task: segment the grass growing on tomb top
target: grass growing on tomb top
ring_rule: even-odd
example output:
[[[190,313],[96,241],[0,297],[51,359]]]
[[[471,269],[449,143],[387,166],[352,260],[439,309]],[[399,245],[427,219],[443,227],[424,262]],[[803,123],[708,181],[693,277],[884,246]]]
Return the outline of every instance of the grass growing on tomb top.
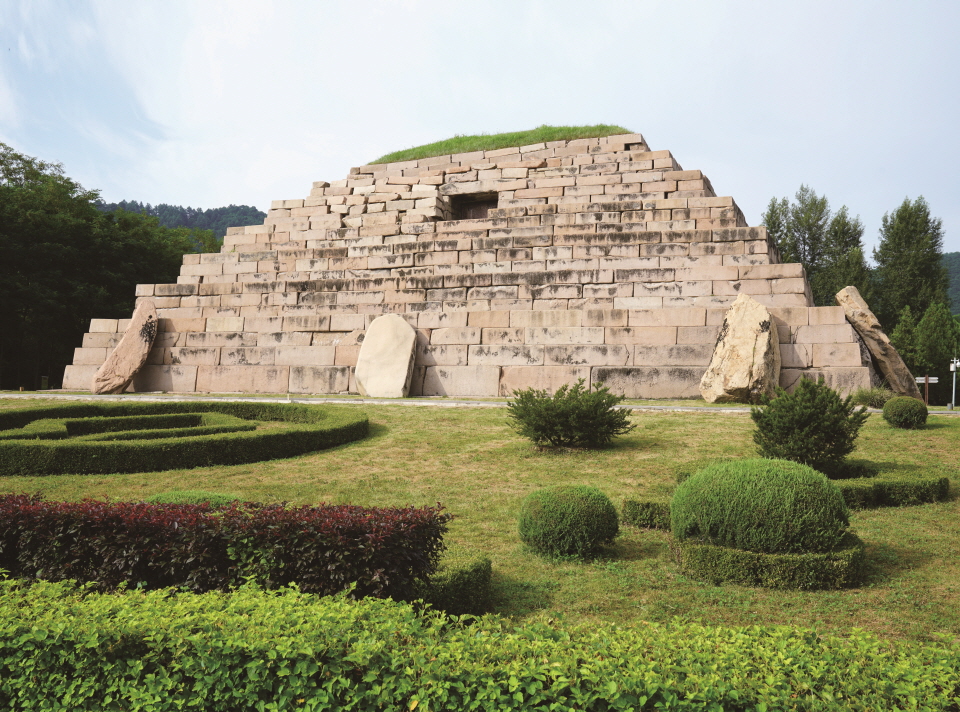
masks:
[[[374,164],[398,162],[457,153],[464,153],[482,150],[495,150],[509,147],[529,145],[554,141],[601,137],[633,133],[628,129],[614,125],[601,125],[588,126],[552,126],[542,125],[533,130],[495,134],[484,134],[467,136],[457,135],[451,138],[433,143],[389,153],[370,163]]]

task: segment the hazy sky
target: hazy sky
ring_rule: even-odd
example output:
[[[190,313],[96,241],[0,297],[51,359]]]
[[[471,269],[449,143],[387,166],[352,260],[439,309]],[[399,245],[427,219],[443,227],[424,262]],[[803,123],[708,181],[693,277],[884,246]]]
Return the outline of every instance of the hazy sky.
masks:
[[[351,168],[388,152],[461,134],[522,130],[544,125],[615,123],[643,134],[652,149],[669,149],[685,169],[703,169],[720,195],[732,195],[754,225],[772,196],[792,196],[802,182],[864,220],[868,248],[875,246],[881,215],[922,194],[945,225],[945,251],[960,251],[960,207],[956,167],[960,161],[960,2],[796,1],[466,1],[370,0],[366,2],[206,0],[1,0],[0,11],[0,140],[29,155],[63,163],[67,174],[111,201],[126,199],[208,208],[235,203],[269,207],[270,200],[305,197],[313,180],[341,180]]]

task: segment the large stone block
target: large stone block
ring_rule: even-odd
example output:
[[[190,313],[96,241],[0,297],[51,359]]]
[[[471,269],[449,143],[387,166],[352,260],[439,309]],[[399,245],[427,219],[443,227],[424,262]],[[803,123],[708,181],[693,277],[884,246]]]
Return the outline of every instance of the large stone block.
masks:
[[[197,366],[196,390],[200,392],[221,393],[248,392],[257,393],[286,393],[289,382],[289,366],[223,365],[219,366]]]
[[[166,354],[164,360],[164,365],[219,365],[220,361],[220,353],[221,349],[218,347],[202,347],[187,346],[183,347],[174,347],[166,350]]]
[[[145,365],[135,376],[131,385],[131,390],[138,392],[175,392],[180,393],[196,391],[197,372],[198,367],[193,365]]]
[[[332,345],[320,345],[316,346],[304,345],[277,345],[275,349],[275,356],[274,363],[278,365],[299,366],[330,366],[334,365],[336,347]],[[339,392],[345,388],[333,392]]]
[[[289,376],[289,393],[316,394],[336,394],[348,392],[350,381],[350,367],[344,366],[310,366],[301,365],[290,367]]]
[[[558,310],[558,311],[528,310],[511,312],[510,327],[581,327],[582,312],[578,311]]]
[[[477,345],[468,347],[468,361],[471,366],[478,365],[494,365],[498,366],[517,365],[542,365],[544,361],[544,347],[539,345],[533,346],[522,344],[493,344],[491,345]]]
[[[108,351],[112,351],[112,348],[100,347],[86,347],[74,349],[74,354],[73,363],[76,365],[100,365],[106,360]]]
[[[468,362],[467,345],[435,345],[418,343],[415,366],[465,366]]]
[[[567,345],[547,346],[545,349],[544,364],[549,365],[580,366],[596,366],[600,365],[615,366],[630,365],[632,358],[632,349],[626,345],[614,344],[602,344],[600,345]]]
[[[792,392],[801,378],[809,378],[813,380],[823,377],[825,385],[837,391],[843,396],[849,395],[857,389],[871,387],[870,369],[866,367],[849,367],[847,368],[813,368],[804,370],[796,369],[782,369],[779,381],[780,386],[788,391]]]
[[[515,391],[530,388],[546,391],[551,394],[555,393],[557,389],[564,385],[572,385],[582,378],[589,385],[590,367],[551,366],[537,367],[512,366],[502,368],[499,387],[499,395],[503,397],[511,397]]]
[[[609,388],[612,393],[634,399],[698,398],[700,380],[705,370],[701,367],[669,366],[661,367],[625,367],[621,368],[601,367],[593,367],[591,380]]]
[[[648,345],[634,345],[633,365],[638,366],[699,366],[706,367],[710,362],[713,352],[713,343],[708,344]]]
[[[528,344],[604,344],[604,329],[600,327],[527,327],[525,331],[524,341]]]
[[[374,320],[367,329],[358,355],[355,376],[358,391],[362,396],[384,398],[403,398],[409,394],[415,356],[417,336],[416,331],[404,318],[396,314],[386,314]]]
[[[496,366],[488,366],[469,365],[465,366],[429,366],[425,367],[423,383],[420,390],[422,395],[429,396],[495,397],[499,394],[500,368]]]
[[[100,365],[85,365],[73,364],[66,366],[63,379],[63,389],[68,390],[89,390],[91,382]]]

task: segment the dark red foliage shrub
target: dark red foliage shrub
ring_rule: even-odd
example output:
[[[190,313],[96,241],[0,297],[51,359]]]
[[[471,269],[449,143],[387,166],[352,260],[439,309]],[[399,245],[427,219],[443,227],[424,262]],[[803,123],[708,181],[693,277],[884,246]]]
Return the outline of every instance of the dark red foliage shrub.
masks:
[[[403,599],[412,595],[416,581],[425,580],[436,569],[449,516],[440,507],[376,508],[325,505],[294,507],[236,502],[222,509],[203,504],[109,503],[89,499],[78,503],[45,501],[38,495],[0,495],[0,567],[16,577],[93,582],[103,591],[121,586],[152,588],[178,586],[196,591],[223,590],[250,580],[270,588],[295,583],[305,592],[331,594],[355,584],[355,595]]]

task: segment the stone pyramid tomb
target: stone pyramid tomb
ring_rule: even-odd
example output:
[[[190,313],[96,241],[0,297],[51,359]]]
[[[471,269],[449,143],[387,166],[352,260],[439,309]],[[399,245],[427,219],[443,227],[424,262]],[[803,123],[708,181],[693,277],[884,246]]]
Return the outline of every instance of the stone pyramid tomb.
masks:
[[[726,314],[737,295],[748,294],[767,308],[778,331],[781,358],[780,385],[790,388],[802,375],[821,376],[843,393],[875,380],[870,357],[840,307],[814,307],[802,265],[782,263],[764,227],[749,227],[732,197],[719,197],[700,170],[683,170],[669,151],[651,151],[640,134],[555,142],[353,168],[345,180],[315,183],[307,198],[275,201],[263,225],[230,228],[220,253],[185,255],[178,283],[138,285],[137,298],[155,303],[160,331],[130,390],[145,391],[328,394],[358,392],[354,373],[365,332],[375,318],[397,313],[416,330],[410,396],[505,396],[522,387],[555,388],[582,378],[632,398],[695,398]],[[126,328],[125,320],[94,319],[64,377],[64,389],[86,389]]]

